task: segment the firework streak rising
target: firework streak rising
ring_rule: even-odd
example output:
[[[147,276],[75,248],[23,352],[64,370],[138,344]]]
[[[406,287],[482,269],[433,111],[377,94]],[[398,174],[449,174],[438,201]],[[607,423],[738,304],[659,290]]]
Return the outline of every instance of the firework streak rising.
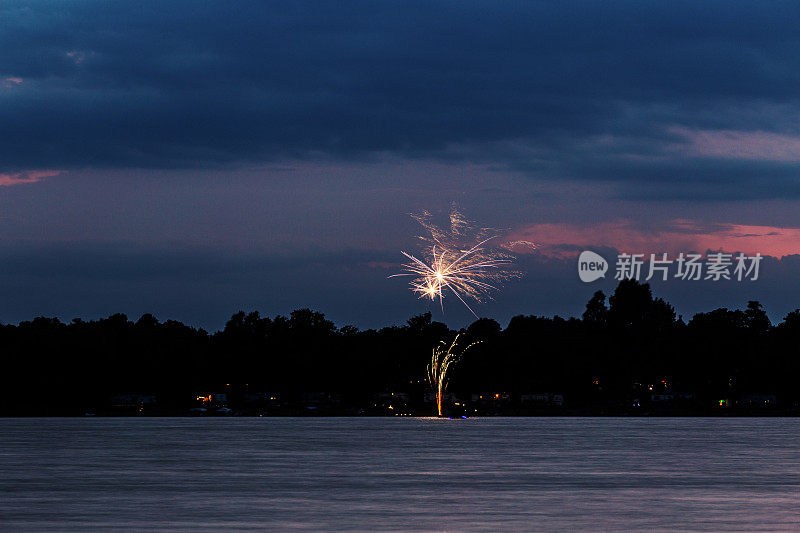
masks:
[[[487,244],[491,241],[497,242],[499,236],[496,231],[489,228],[474,228],[454,207],[450,214],[450,228],[446,231],[433,224],[430,213],[425,212],[421,215],[412,215],[427,231],[427,235],[418,237],[424,242],[423,252],[420,258],[406,252],[401,252],[410,262],[402,264],[404,273],[390,276],[414,276],[409,287],[421,298],[439,299],[443,311],[443,299],[447,293],[457,297],[477,319],[477,316],[466,300],[481,302],[504,280],[521,277],[521,273],[510,268],[515,257],[501,248],[509,249],[520,244],[535,247],[532,243],[505,243],[492,247]]]
[[[455,351],[460,335],[457,335],[453,342],[449,346],[443,341],[433,349],[433,353],[430,365],[428,367],[428,379],[435,393],[438,415],[442,416],[443,413],[442,404],[448,381],[447,376],[447,372],[450,367],[459,361],[466,351],[480,342],[476,342],[469,345],[460,352]]]

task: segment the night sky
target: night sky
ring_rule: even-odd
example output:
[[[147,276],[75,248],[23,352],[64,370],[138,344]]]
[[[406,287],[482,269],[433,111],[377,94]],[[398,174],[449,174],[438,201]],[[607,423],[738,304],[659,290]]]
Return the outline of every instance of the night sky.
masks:
[[[475,319],[454,300],[444,307],[417,300],[402,279],[386,277],[398,271],[402,250],[414,251],[419,228],[408,214],[426,210],[445,214],[454,201],[470,219],[541,246],[517,260],[526,277],[509,283],[475,311],[505,324],[515,314],[578,316],[595,290],[613,291],[613,277],[587,285],[578,280],[575,256],[579,250],[657,252],[722,250],[766,254],[757,282],[654,282],[655,293],[671,302],[684,318],[719,307],[744,307],[749,299],[760,299],[775,322],[800,304],[800,4],[794,2],[307,2],[28,2],[5,0],[0,8],[0,322],[13,323],[40,315],[90,319],[122,311],[134,319],[146,312],[216,331],[238,309],[272,315],[303,307],[319,310],[338,323],[365,328],[396,324],[426,310],[455,328]]]

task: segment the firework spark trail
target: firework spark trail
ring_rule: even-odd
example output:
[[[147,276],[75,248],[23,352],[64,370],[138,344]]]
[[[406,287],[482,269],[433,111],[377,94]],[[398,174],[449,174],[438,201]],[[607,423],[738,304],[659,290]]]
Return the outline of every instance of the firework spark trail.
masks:
[[[442,417],[443,411],[442,405],[445,391],[448,383],[447,372],[450,367],[459,361],[462,356],[472,347],[480,343],[480,341],[470,344],[460,352],[455,351],[460,335],[459,333],[449,347],[446,342],[440,341],[439,345],[434,348],[431,362],[428,367],[428,379],[430,384],[434,390],[436,400],[438,415]]]
[[[513,256],[490,247],[486,244],[499,236],[488,228],[474,229],[457,209],[453,207],[450,214],[450,231],[444,231],[430,221],[431,215],[425,211],[422,215],[412,215],[427,231],[429,235],[419,237],[426,245],[421,259],[404,251],[400,252],[411,262],[402,265],[405,272],[388,277],[407,276],[415,277],[410,283],[412,291],[422,298],[439,299],[442,310],[445,291],[453,293],[477,319],[477,316],[466,300],[482,301],[503,280],[520,277],[521,273],[508,268],[513,262]],[[478,244],[464,245],[469,240]],[[509,245],[499,245],[508,249]]]

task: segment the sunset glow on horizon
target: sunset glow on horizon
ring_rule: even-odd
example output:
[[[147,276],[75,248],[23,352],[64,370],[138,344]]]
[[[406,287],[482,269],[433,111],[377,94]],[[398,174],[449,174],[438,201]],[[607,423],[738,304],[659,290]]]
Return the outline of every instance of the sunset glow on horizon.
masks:
[[[521,238],[535,237],[539,245],[536,251],[541,254],[556,257],[575,257],[585,248],[605,247],[628,253],[667,253],[721,251],[732,253],[738,252],[771,256],[779,259],[785,256],[800,254],[800,228],[775,227],[717,223],[713,224],[704,224],[688,220],[674,220],[655,229],[639,228],[634,221],[618,220],[590,225],[544,223],[530,225],[514,232],[513,236]]]

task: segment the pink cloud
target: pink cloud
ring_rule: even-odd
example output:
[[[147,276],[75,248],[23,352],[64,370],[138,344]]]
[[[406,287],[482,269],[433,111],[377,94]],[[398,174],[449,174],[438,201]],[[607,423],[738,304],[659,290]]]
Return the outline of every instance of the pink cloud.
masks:
[[[673,147],[676,151],[688,152],[689,155],[763,161],[800,162],[800,137],[761,131],[715,130],[693,130],[680,127],[676,127],[669,130],[684,137],[688,144]]]
[[[69,51],[64,54],[76,63],[75,64],[79,64],[83,62],[85,58],[85,54],[81,52],[77,51]]]
[[[31,170],[14,173],[0,173],[0,187],[5,186],[10,186],[28,183],[34,183],[40,181],[44,178],[55,176],[62,172],[58,170],[54,170],[40,169],[38,170]]]
[[[673,220],[660,229],[638,227],[628,219],[589,225],[543,223],[530,225],[515,232],[512,238],[534,241],[543,254],[554,256],[568,256],[577,255],[581,249],[596,247],[611,247],[626,253],[657,253],[704,252],[708,250],[768,255],[776,257],[800,253],[800,228],[792,228],[730,224],[705,224],[688,220]]]
[[[3,79],[3,85],[6,87],[11,87],[20,85],[23,83],[23,79],[19,77],[15,77],[11,76],[13,77],[7,77]]]

